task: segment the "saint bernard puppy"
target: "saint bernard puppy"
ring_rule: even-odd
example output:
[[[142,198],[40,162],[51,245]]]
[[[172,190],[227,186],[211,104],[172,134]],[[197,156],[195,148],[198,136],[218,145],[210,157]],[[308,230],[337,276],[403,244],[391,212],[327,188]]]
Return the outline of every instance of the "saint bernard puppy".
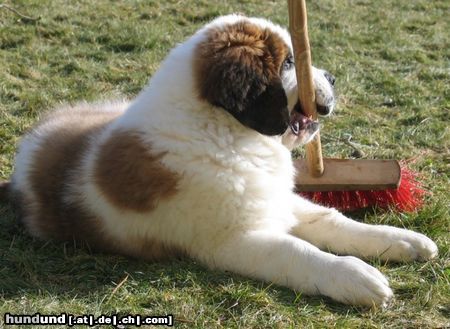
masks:
[[[84,242],[92,249],[121,254],[148,260],[157,260],[182,255],[193,258],[207,266],[286,286],[309,295],[322,294],[344,303],[368,306],[386,304],[393,295],[386,278],[376,269],[356,257],[396,261],[429,260],[437,255],[437,246],[424,235],[393,227],[360,223],[347,218],[336,210],[313,204],[294,193],[294,170],[290,150],[309,141],[319,129],[318,124],[303,116],[299,105],[290,37],[286,30],[264,19],[230,15],[215,19],[170,52],[145,89],[132,101],[84,103],[52,112],[23,138],[19,146],[11,182],[2,184],[19,206],[23,223],[32,235],[40,238]],[[333,77],[325,71],[314,69],[317,104],[320,114],[328,114],[334,108]]]

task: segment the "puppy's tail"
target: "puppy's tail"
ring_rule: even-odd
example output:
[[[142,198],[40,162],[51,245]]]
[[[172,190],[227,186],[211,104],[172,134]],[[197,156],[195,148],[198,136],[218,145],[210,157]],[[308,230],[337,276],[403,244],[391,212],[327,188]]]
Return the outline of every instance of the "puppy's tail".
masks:
[[[5,202],[10,201],[10,185],[11,185],[10,181],[0,181],[0,202]]]

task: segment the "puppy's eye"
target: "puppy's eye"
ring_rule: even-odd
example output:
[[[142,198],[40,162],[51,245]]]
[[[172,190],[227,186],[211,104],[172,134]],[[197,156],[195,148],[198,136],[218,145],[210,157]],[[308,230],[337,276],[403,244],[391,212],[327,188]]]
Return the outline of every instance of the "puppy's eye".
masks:
[[[284,71],[292,69],[294,66],[294,60],[292,55],[288,55],[288,56],[284,61],[282,66],[282,70]]]
[[[336,85],[335,84],[336,79],[333,75],[328,72],[325,71],[324,74],[325,77],[332,86]]]

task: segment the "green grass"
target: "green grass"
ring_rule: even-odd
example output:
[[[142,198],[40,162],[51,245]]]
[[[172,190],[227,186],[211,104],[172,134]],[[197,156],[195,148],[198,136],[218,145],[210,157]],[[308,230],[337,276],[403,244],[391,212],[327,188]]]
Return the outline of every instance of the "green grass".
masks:
[[[449,170],[450,74],[449,19],[450,4],[447,0],[308,1],[310,35],[314,64],[332,71],[338,79],[339,106],[334,116],[324,120],[323,136],[324,152],[327,156],[350,157],[353,150],[341,140],[350,136],[368,158],[416,159],[412,167],[423,175],[422,181],[431,192],[423,209],[413,214],[371,211],[352,215],[367,222],[388,224],[422,231],[439,244],[440,258],[430,262],[397,265],[374,263],[389,279],[397,298],[388,309],[369,311],[342,305],[321,297],[307,297],[290,290],[225,273],[208,271],[191,261],[152,264],[110,255],[94,255],[73,245],[33,240],[16,221],[16,217],[8,204],[0,204],[0,312],[22,313],[123,314],[174,314],[179,327],[317,328],[330,327],[395,328],[433,328],[450,326]],[[13,157],[18,138],[45,110],[61,103],[124,96],[132,97],[141,89],[170,49],[191,34],[200,26],[217,15],[235,12],[266,17],[287,26],[287,4],[283,1],[154,1],[150,0],[106,1],[19,0],[6,2],[27,15],[42,18],[36,22],[20,20],[12,11],[0,10],[0,178],[8,178],[13,168]]]

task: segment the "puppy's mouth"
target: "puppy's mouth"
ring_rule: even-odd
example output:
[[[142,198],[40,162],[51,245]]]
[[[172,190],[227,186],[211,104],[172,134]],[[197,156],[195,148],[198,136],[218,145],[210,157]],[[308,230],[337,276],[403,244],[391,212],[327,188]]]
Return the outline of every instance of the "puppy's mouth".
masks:
[[[304,131],[316,131],[319,127],[319,123],[307,117],[303,112],[299,102],[298,101],[294,108],[291,112],[290,117],[289,126],[291,130],[294,135],[298,136]]]

